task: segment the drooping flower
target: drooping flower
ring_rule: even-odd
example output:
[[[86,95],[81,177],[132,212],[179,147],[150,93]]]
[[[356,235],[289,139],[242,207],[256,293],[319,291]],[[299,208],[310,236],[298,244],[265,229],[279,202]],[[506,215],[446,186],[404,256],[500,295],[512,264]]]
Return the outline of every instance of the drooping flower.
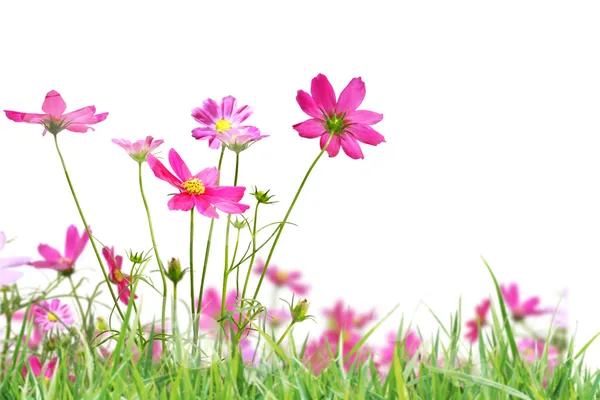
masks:
[[[305,296],[309,290],[309,286],[298,281],[303,277],[300,271],[294,271],[288,272],[279,268],[275,265],[271,264],[267,270],[266,275],[269,281],[279,288],[287,287],[294,293],[301,296]],[[254,274],[261,275],[264,269],[264,260],[258,259],[254,270]]]
[[[360,314],[349,307],[345,306],[343,300],[338,300],[332,309],[325,309],[324,314],[328,319],[327,325],[327,329],[339,333],[345,330],[350,331],[358,330],[363,328],[375,318],[375,311],[373,310],[366,313]]]
[[[45,332],[52,330],[53,328],[57,328],[60,330],[64,330],[65,326],[71,326],[74,322],[73,316],[70,307],[66,304],[62,303],[57,298],[50,301],[43,301],[37,305],[34,310],[34,322],[40,325]]]
[[[311,95],[299,89],[296,99],[302,110],[312,118],[293,126],[300,136],[306,138],[320,138],[320,145],[323,150],[331,134],[332,136],[326,150],[330,158],[338,155],[340,146],[348,156],[354,159],[360,159],[364,158],[358,142],[375,146],[385,141],[385,138],[370,126],[383,120],[383,115],[367,110],[357,110],[364,98],[366,93],[365,85],[361,78],[353,78],[340,95],[337,101],[334,89],[325,75],[319,74],[311,82]]]
[[[138,140],[133,143],[127,140],[123,139],[113,139],[112,142],[118,145],[124,149],[129,155],[132,159],[139,163],[146,161],[146,156],[160,146],[165,140],[159,139],[155,140],[152,136],[147,136],[145,140]]]
[[[195,207],[201,214],[211,218],[219,218],[215,208],[230,214],[240,214],[246,211],[250,206],[239,203],[244,194],[245,187],[235,186],[216,186],[219,178],[219,171],[215,168],[206,168],[195,175],[191,174],[190,170],[175,150],[171,149],[169,153],[169,162],[177,177],[167,170],[165,166],[151,154],[147,154],[147,160],[149,165],[156,177],[169,183],[180,191],[169,200],[168,204],[169,210],[179,210],[188,211]]]
[[[534,363],[542,359],[543,353],[545,347],[545,343],[531,338],[522,338],[517,345],[519,351],[526,361],[530,363]],[[548,366],[551,368],[557,365],[559,360],[558,359],[559,353],[558,349],[552,346],[548,346]]]
[[[102,250],[102,254],[106,261],[109,268],[109,272],[111,281],[116,284],[118,291],[118,296],[122,303],[128,305],[131,294],[131,290],[130,288],[132,281],[131,277],[122,272],[122,267],[123,257],[119,255],[115,256],[114,247],[109,248],[105,247]],[[137,295],[133,298],[137,300]]]
[[[223,97],[219,105],[215,100],[209,98],[203,102],[203,107],[192,109],[192,117],[203,126],[192,130],[193,137],[199,140],[207,139],[210,148],[217,149],[223,144],[230,145],[237,143],[250,145],[252,143],[264,137],[260,135],[260,131],[255,127],[242,125],[245,120],[252,115],[252,109],[246,105],[238,108],[236,99],[231,96]]]
[[[88,232],[84,229],[80,235],[74,224],[68,227],[66,234],[64,256],[56,249],[46,244],[40,244],[38,247],[38,252],[45,259],[42,261],[35,261],[28,264],[34,267],[44,269],[46,268],[55,270],[67,275],[73,272],[75,267],[75,263],[80,256],[89,240]]]
[[[26,265],[30,261],[30,257],[10,257],[8,258],[0,258],[0,287],[11,284],[15,282],[22,277],[23,273],[19,270],[14,268],[19,266]],[[7,239],[5,233],[0,231],[0,251],[2,251],[5,246]]]
[[[398,345],[398,332],[391,332],[387,334],[386,346],[381,349],[380,353],[379,364],[388,366],[392,363],[394,353]],[[422,343],[422,342],[417,333],[411,330],[404,338],[400,340],[400,346],[403,347],[405,356],[410,359],[414,358],[418,351]]]
[[[519,288],[516,283],[512,283],[507,287],[501,284],[501,291],[505,302],[510,309],[514,320],[519,321],[529,316],[539,316],[548,313],[548,310],[539,308],[540,299],[536,296],[530,298],[521,303],[520,300]]]
[[[65,129],[74,132],[86,132],[90,129],[95,130],[89,126],[105,120],[108,113],[95,114],[97,109],[93,106],[88,106],[65,114],[66,108],[66,104],[58,92],[51,90],[46,96],[42,106],[42,110],[45,114],[28,113],[4,110],[7,117],[11,120],[17,122],[23,122],[44,125],[43,136],[48,132],[56,134]]]
[[[487,314],[490,308],[490,299],[485,299],[478,305],[475,308],[476,315],[474,319],[467,321],[467,332],[465,336],[472,344],[477,341],[479,333],[478,327],[484,327],[487,323]]]

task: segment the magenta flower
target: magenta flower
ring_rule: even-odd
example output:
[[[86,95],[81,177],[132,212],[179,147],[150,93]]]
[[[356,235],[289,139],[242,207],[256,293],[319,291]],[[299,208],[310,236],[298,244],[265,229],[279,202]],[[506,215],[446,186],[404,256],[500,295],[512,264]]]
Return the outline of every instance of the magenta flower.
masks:
[[[108,113],[95,114],[97,109],[93,106],[88,106],[65,114],[66,108],[66,104],[58,92],[51,90],[46,96],[42,106],[43,114],[27,113],[5,110],[6,117],[15,122],[23,122],[44,125],[43,136],[47,131],[53,134],[57,134],[64,129],[74,132],[86,132],[90,129],[94,130],[90,125],[106,120]]]
[[[345,358],[359,341],[363,337],[357,332],[347,332],[343,336],[337,335],[331,331],[326,331],[319,339],[308,342],[304,354],[303,363],[308,366],[315,375],[319,375],[332,361],[330,357],[330,351],[335,357],[338,351],[341,339],[342,356]],[[370,350],[366,347],[362,347],[351,356],[344,362],[344,368],[347,372],[355,363],[359,366],[367,360],[370,354]]]
[[[40,244],[38,247],[38,252],[45,259],[42,261],[35,261],[28,264],[34,267],[44,269],[49,268],[67,274],[72,273],[75,267],[75,263],[80,256],[89,240],[89,237],[85,228],[80,236],[75,225],[70,225],[67,230],[65,244],[64,256],[56,249],[46,244]]]
[[[354,310],[345,306],[342,300],[338,300],[332,309],[325,309],[324,314],[328,319],[327,329],[338,333],[345,330],[351,331],[363,328],[375,318],[375,311],[373,310],[367,313],[359,314]]]
[[[398,332],[390,332],[387,336],[387,345],[381,350],[379,364],[389,366],[392,362],[394,353],[396,350],[398,343]],[[419,337],[414,331],[410,331],[404,339],[400,340],[400,344],[404,349],[404,355],[410,359],[414,358],[418,351],[422,343],[421,339]]]
[[[119,255],[115,256],[114,247],[109,248],[105,247],[102,250],[102,254],[106,261],[109,268],[109,272],[111,281],[116,284],[118,291],[118,295],[121,302],[128,306],[131,295],[131,291],[130,288],[132,281],[130,276],[123,273],[122,270],[123,257]],[[133,298],[137,300],[137,295]]]
[[[24,265],[26,265],[31,259],[27,257],[11,257],[9,258],[0,258],[0,287],[11,284],[15,282],[22,277],[23,273],[20,271],[13,268]],[[0,231],[0,251],[2,251],[5,246],[7,239],[5,233]]]
[[[146,156],[160,146],[165,140],[160,139],[156,140],[151,136],[147,136],[145,140],[139,140],[133,143],[127,140],[123,139],[113,139],[112,142],[118,145],[124,149],[129,155],[132,159],[139,163],[146,161]]]
[[[325,75],[319,74],[311,82],[311,95],[299,89],[296,99],[302,110],[312,118],[293,126],[300,136],[306,138],[315,138],[320,137],[320,145],[323,150],[330,135],[333,135],[327,148],[329,157],[335,157],[339,152],[340,146],[348,156],[354,159],[360,159],[364,158],[358,142],[375,146],[385,141],[384,137],[370,126],[379,122],[383,119],[383,115],[370,111],[356,109],[361,105],[366,93],[365,85],[360,78],[353,78],[340,95],[337,101],[334,89]]]
[[[237,153],[245,150],[255,143],[260,139],[268,137],[268,135],[262,135],[259,129],[251,126],[246,129],[243,133],[239,134],[228,131],[218,135],[218,139],[229,149]]]
[[[257,128],[241,124],[252,114],[252,109],[246,105],[238,108],[236,99],[232,96],[228,96],[223,98],[219,104],[211,98],[204,101],[202,108],[194,108],[192,111],[192,117],[203,126],[192,130],[193,137],[199,140],[207,139],[210,148],[217,149],[221,146],[221,137],[226,134],[229,138],[222,142],[226,144],[226,140],[231,140],[233,138],[247,136],[246,142],[253,136],[253,141],[260,140],[260,133]]]
[[[188,211],[195,207],[201,214],[211,218],[219,218],[215,208],[230,214],[240,214],[246,211],[250,206],[238,203],[244,195],[245,187],[217,186],[219,171],[215,168],[206,168],[195,175],[191,174],[190,170],[175,150],[171,149],[169,153],[169,162],[177,177],[167,170],[165,166],[151,154],[147,154],[147,160],[149,165],[156,177],[169,183],[180,191],[169,200],[168,204],[169,210],[179,210]]]
[[[288,272],[280,269],[275,265],[271,264],[267,270],[266,275],[269,280],[278,288],[287,287],[297,295],[304,296],[308,293],[309,287],[308,285],[300,283],[299,280],[301,279],[302,275],[300,271],[294,271]],[[254,274],[261,275],[264,269],[264,261],[261,259],[257,259],[257,264],[254,270]]]
[[[199,308],[200,313],[199,324],[200,329],[212,330],[220,325],[216,322],[221,318],[221,296],[220,291],[212,287],[206,289],[203,296],[202,302]],[[234,289],[229,292],[225,300],[225,306],[226,312],[233,312],[236,308],[237,295]]]
[[[539,308],[540,299],[536,296],[528,299],[521,303],[520,301],[519,288],[516,283],[512,283],[507,287],[501,284],[501,291],[505,302],[511,310],[513,319],[519,321],[529,316],[539,316],[548,313],[548,310]]]
[[[34,322],[40,325],[44,332],[50,331],[55,327],[62,331],[67,326],[73,325],[74,321],[70,307],[66,304],[62,303],[57,299],[53,299],[52,301],[44,301],[35,307],[34,312]]]
[[[41,362],[37,356],[31,355],[28,358],[28,363],[34,376],[38,377],[42,376],[48,380],[53,378],[58,362],[58,357],[54,357],[44,368]],[[28,370],[26,366],[23,366],[22,371],[22,376],[27,376]],[[69,374],[68,377],[69,380],[74,383],[77,378],[73,375]]]
[[[490,308],[490,300],[486,299],[480,304],[475,307],[476,317],[472,320],[467,321],[467,332],[465,336],[472,344],[477,341],[479,333],[478,326],[484,327],[487,322],[487,314]]]
[[[526,361],[530,363],[534,363],[537,361],[542,359],[543,353],[545,346],[544,342],[529,338],[521,339],[517,345],[519,351]],[[558,364],[558,359],[559,353],[558,349],[552,346],[548,346],[548,366],[551,368]]]

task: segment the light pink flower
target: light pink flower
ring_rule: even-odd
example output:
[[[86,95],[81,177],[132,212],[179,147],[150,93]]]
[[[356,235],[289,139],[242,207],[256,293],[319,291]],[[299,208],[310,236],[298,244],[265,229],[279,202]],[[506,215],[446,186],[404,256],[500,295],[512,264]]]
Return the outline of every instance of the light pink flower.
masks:
[[[316,340],[309,341],[305,349],[303,360],[304,364],[308,366],[315,375],[319,375],[331,362],[330,352],[335,358],[339,348],[339,341],[342,340],[342,352],[341,356],[345,358],[360,340],[362,336],[357,332],[351,332],[347,331],[342,335],[337,335],[332,331],[325,331],[323,335]],[[349,371],[353,364],[359,365],[367,360],[370,354],[370,350],[366,347],[362,347],[357,351],[344,362],[344,370]]]
[[[267,312],[267,322],[272,328],[277,328],[290,321],[291,317],[289,309],[279,308],[269,309]]]
[[[369,323],[374,320],[376,311],[372,310],[367,313],[359,314],[354,310],[349,307],[345,306],[343,300],[338,300],[332,309],[325,309],[324,314],[328,319],[327,329],[338,333],[345,330],[349,330],[351,331],[364,328]]]
[[[379,364],[386,366],[389,366],[392,362],[394,353],[398,344],[398,332],[390,332],[387,336],[387,343],[385,347],[381,349],[380,354]],[[414,358],[417,353],[422,342],[418,335],[414,331],[410,331],[405,337],[404,339],[400,340],[400,344],[404,349],[404,355],[410,359]]]
[[[204,101],[202,108],[194,108],[192,111],[192,117],[203,126],[192,130],[193,137],[200,140],[207,139],[210,148],[217,149],[221,146],[222,138],[224,143],[230,142],[235,142],[235,138],[240,138],[239,141],[255,141],[265,136],[260,136],[258,129],[250,126],[242,125],[245,120],[252,115],[252,109],[246,105],[238,108],[236,99],[232,96],[228,96],[223,98],[219,104],[211,98]],[[247,139],[240,139],[245,136]]]
[[[32,323],[31,332],[30,337],[23,336],[23,342],[27,342],[29,349],[36,349],[42,341],[44,333],[42,326],[34,322],[35,314],[34,312],[36,305],[33,305],[30,309],[28,316],[27,321],[25,321],[25,312],[19,311],[14,313],[12,317],[13,321],[20,321],[24,323]],[[27,326],[25,329],[25,333],[29,332]]]
[[[530,316],[539,316],[548,313],[548,310],[539,308],[540,299],[536,296],[528,299],[521,303],[520,301],[519,288],[516,283],[512,283],[507,287],[501,284],[501,290],[505,303],[511,310],[513,319],[518,321]]]
[[[43,114],[27,113],[4,110],[7,117],[12,121],[39,124],[44,126],[43,136],[47,131],[53,134],[57,134],[64,129],[74,132],[86,132],[90,129],[94,130],[90,125],[106,120],[108,113],[95,114],[97,109],[93,106],[88,106],[65,114],[66,108],[66,104],[58,92],[51,90],[46,96],[42,106]]]
[[[199,329],[212,330],[219,326],[218,320],[221,318],[221,293],[216,289],[211,287],[206,289],[203,296],[202,303],[199,308],[200,315],[199,320]],[[226,312],[233,312],[236,308],[237,295],[235,290],[233,289],[229,291],[225,300],[225,308]]]
[[[75,263],[83,251],[89,240],[89,237],[85,228],[80,236],[76,227],[72,224],[67,230],[65,244],[64,256],[56,249],[46,244],[40,244],[38,247],[38,253],[46,260],[30,262],[29,265],[38,268],[47,268],[66,273],[73,272],[75,267]]]
[[[168,204],[169,210],[179,210],[188,211],[195,207],[201,214],[211,218],[219,218],[215,208],[230,214],[240,214],[246,211],[250,206],[239,203],[244,194],[245,187],[216,186],[219,178],[219,171],[215,168],[206,168],[195,175],[191,174],[190,170],[175,150],[171,149],[169,153],[169,162],[177,177],[167,170],[165,166],[151,154],[147,154],[147,160],[149,165],[156,177],[167,182],[180,191],[169,200]]]
[[[40,325],[45,332],[49,331],[56,327],[60,330],[64,330],[65,326],[71,326],[74,322],[71,309],[67,304],[61,303],[57,298],[50,301],[44,301],[35,307],[34,312],[34,322]]]
[[[534,363],[537,361],[542,359],[545,343],[531,338],[522,338],[517,345],[519,351],[526,361],[530,363]],[[552,346],[548,346],[548,365],[551,369],[558,364],[558,359],[559,353],[558,349]]]
[[[304,297],[309,292],[309,286],[298,281],[303,277],[300,271],[294,271],[288,272],[279,268],[275,265],[271,264],[267,270],[266,275],[269,281],[279,288],[287,287],[296,294]],[[254,274],[261,275],[264,269],[264,260],[258,259],[254,270]]]
[[[237,153],[245,150],[255,143],[260,139],[268,137],[268,135],[262,135],[259,129],[255,127],[248,127],[242,134],[233,133],[230,131],[224,132],[216,137],[229,149]]]
[[[106,261],[109,268],[109,272],[111,281],[116,284],[118,291],[118,296],[122,303],[128,305],[131,294],[131,288],[132,280],[130,276],[123,273],[122,270],[123,257],[119,255],[115,256],[114,247],[109,248],[105,247],[102,250],[102,254]],[[137,300],[137,295],[133,298]]]
[[[353,78],[340,95],[337,101],[333,87],[325,75],[319,74],[311,82],[311,95],[299,89],[296,99],[302,110],[312,118],[293,126],[300,136],[306,138],[320,138],[320,145],[323,149],[330,135],[333,134],[326,151],[332,158],[339,153],[340,146],[348,156],[354,159],[360,159],[364,158],[358,142],[376,146],[385,141],[384,137],[370,126],[379,122],[383,119],[383,115],[370,111],[356,109],[361,105],[366,93],[365,85],[360,78]]]
[[[26,265],[30,261],[30,257],[11,257],[9,258],[0,258],[0,287],[11,284],[15,282],[22,277],[23,273],[19,270],[13,268],[19,266]],[[2,251],[7,241],[7,238],[4,232],[0,232],[0,251]]]
[[[476,342],[478,338],[479,333],[478,326],[484,327],[487,323],[487,314],[490,308],[490,299],[486,299],[480,304],[475,307],[476,317],[472,320],[467,321],[467,332],[465,336],[467,340],[468,340],[472,343]]]
[[[147,136],[145,140],[139,140],[133,143],[127,140],[123,139],[113,139],[112,142],[118,145],[124,149],[129,155],[132,159],[139,163],[146,161],[146,156],[160,146],[165,140],[160,139],[156,140],[151,136]]]

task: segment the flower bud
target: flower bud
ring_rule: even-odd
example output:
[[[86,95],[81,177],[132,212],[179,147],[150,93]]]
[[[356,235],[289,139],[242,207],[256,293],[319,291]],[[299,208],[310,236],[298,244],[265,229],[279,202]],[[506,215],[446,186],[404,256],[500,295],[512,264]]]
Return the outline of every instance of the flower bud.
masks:
[[[173,258],[172,257],[168,264],[167,275],[168,278],[175,284],[182,280],[184,275],[185,271],[182,271],[181,266],[179,259]]]
[[[266,204],[273,204],[277,202],[275,201],[271,201],[271,200],[274,196],[275,195],[270,195],[268,194],[270,190],[265,191],[267,192],[261,191],[259,191],[255,185],[254,193],[251,193],[256,199],[259,203]]]
[[[240,221],[236,216],[236,220],[231,222],[234,228],[240,230],[245,228],[247,223],[246,220],[242,220]]]
[[[109,330],[109,326],[106,322],[103,317],[99,316],[98,318],[97,316],[96,326],[97,330],[101,332]]]
[[[309,308],[309,304],[307,300],[308,299],[304,299],[299,302],[294,306],[290,309],[293,322],[301,322],[308,318],[311,318],[307,314]]]
[[[150,259],[151,258],[146,256],[142,251],[141,253],[135,252],[135,253],[131,250],[127,251],[127,255],[130,261],[135,264],[141,264]]]

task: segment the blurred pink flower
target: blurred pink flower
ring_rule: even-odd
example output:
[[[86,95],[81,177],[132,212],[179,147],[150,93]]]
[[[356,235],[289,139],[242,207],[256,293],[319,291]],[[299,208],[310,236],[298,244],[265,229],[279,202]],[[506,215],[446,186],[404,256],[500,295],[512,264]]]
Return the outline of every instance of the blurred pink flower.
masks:
[[[349,330],[362,329],[372,321],[375,319],[375,311],[373,310],[363,314],[359,314],[354,310],[344,305],[343,300],[338,300],[332,309],[325,309],[324,314],[328,319],[327,329],[339,333],[344,330]]]
[[[160,146],[165,140],[160,139],[156,140],[151,136],[147,136],[145,140],[139,140],[133,143],[127,140],[123,139],[113,139],[112,142],[118,145],[124,149],[129,155],[132,159],[139,163],[146,161],[146,156]]]
[[[0,258],[0,287],[11,284],[15,282],[22,277],[23,273],[20,271],[13,268],[24,265],[25,265],[30,261],[30,257],[11,257],[9,258]],[[7,241],[7,238],[4,232],[0,232],[0,251],[2,251]]]
[[[522,338],[517,345],[519,351],[526,361],[530,363],[534,363],[537,361],[542,359],[545,343],[531,338]],[[552,346],[548,346],[548,367],[552,368],[558,364],[558,359],[559,353],[558,349]]]
[[[339,348],[339,341],[342,340],[342,357],[346,357],[362,337],[358,332],[345,331],[341,336],[332,331],[326,331],[322,336],[315,340],[309,341],[305,349],[303,360],[304,364],[308,366],[315,375],[319,375],[331,362],[330,353],[335,357]],[[355,362],[359,365],[367,360],[370,354],[370,350],[366,347],[362,347],[351,356],[344,362],[344,368],[347,372]]]
[[[257,128],[241,124],[252,114],[252,109],[246,105],[238,108],[236,99],[231,96],[223,97],[219,105],[215,100],[209,98],[203,102],[203,107],[192,109],[192,117],[203,126],[192,130],[193,137],[200,140],[207,139],[210,148],[217,149],[221,146],[221,142],[226,144],[235,142],[238,137],[240,142],[256,141],[263,137],[260,133]]]
[[[70,225],[67,230],[65,244],[64,256],[56,249],[46,244],[40,244],[38,247],[38,253],[46,260],[40,261],[36,261],[28,263],[33,267],[43,269],[47,268],[66,273],[72,272],[75,267],[75,263],[80,256],[89,240],[89,237],[85,228],[80,236],[75,225]]]
[[[20,321],[24,323],[32,323],[31,334],[28,338],[26,335],[29,330],[27,326],[25,329],[25,334],[23,338],[23,342],[27,342],[28,347],[31,349],[36,349],[39,345],[43,339],[44,331],[41,325],[34,322],[35,316],[34,312],[36,305],[34,304],[30,309],[28,316],[27,321],[25,321],[25,312],[21,311],[15,312],[12,317],[13,321]]]
[[[395,352],[399,341],[404,350],[404,355],[410,359],[414,358],[422,342],[418,335],[414,331],[410,331],[405,337],[404,339],[398,340],[398,332],[390,332],[387,336],[386,346],[383,347],[380,352],[379,363],[381,365],[388,366],[392,363],[394,352]]]
[[[4,111],[8,119],[17,122],[23,122],[44,125],[43,136],[47,131],[53,134],[57,134],[64,129],[74,132],[86,132],[90,129],[94,130],[90,125],[106,120],[108,113],[95,114],[97,109],[93,106],[88,106],[65,114],[66,108],[66,104],[58,92],[51,90],[46,96],[42,106],[43,114],[27,113],[5,110]]]
[[[501,290],[505,303],[511,310],[513,319],[518,321],[530,316],[539,316],[548,313],[548,310],[539,308],[540,299],[536,296],[528,299],[521,303],[520,301],[519,288],[516,283],[512,283],[507,287],[501,284]]]
[[[478,305],[475,308],[476,315],[474,319],[467,321],[467,332],[465,336],[467,340],[473,343],[477,341],[479,333],[478,327],[484,327],[487,322],[487,314],[490,308],[490,299],[485,299]]]
[[[71,309],[67,304],[61,303],[57,298],[50,301],[43,301],[36,306],[34,312],[34,322],[40,325],[44,332],[49,331],[56,327],[60,330],[64,330],[66,326],[71,326],[74,322]]]
[[[115,256],[114,247],[109,248],[103,247],[102,252],[109,268],[109,272],[111,281],[116,284],[118,291],[118,296],[122,303],[128,305],[131,294],[131,288],[132,280],[130,276],[123,273],[122,270],[123,257],[119,255]],[[137,294],[133,299],[137,299]]]
[[[281,269],[275,265],[271,264],[266,273],[268,280],[278,287],[287,287],[294,293],[301,296],[305,296],[309,290],[309,286],[298,281],[303,277],[300,271],[294,271],[288,272]],[[264,269],[264,260],[258,259],[254,270],[254,274],[261,275]]]
[[[157,178],[167,182],[180,191],[169,200],[168,204],[169,210],[179,210],[188,211],[195,207],[201,214],[211,218],[219,218],[214,207],[228,214],[240,214],[246,211],[250,206],[239,203],[244,194],[245,187],[217,186],[219,171],[215,168],[207,168],[193,176],[187,166],[175,150],[171,149],[169,153],[169,162],[177,177],[170,173],[163,164],[151,154],[146,155],[148,163]]]
[[[379,122],[383,119],[383,115],[370,111],[357,109],[361,104],[366,94],[365,83],[359,78],[353,78],[340,95],[337,101],[334,89],[325,75],[319,74],[311,82],[311,95],[299,89],[296,99],[302,110],[312,118],[293,126],[300,136],[306,138],[315,138],[320,137],[320,147],[324,147],[330,135],[334,134],[326,150],[330,157],[336,156],[339,152],[340,146],[348,156],[354,159],[360,159],[364,158],[358,142],[376,146],[385,141],[384,137],[370,126]]]
[[[200,329],[208,330],[212,330],[219,327],[218,321],[221,317],[221,293],[216,289],[211,287],[206,289],[203,296],[202,303],[199,308],[200,309],[199,324]],[[235,289],[229,291],[225,300],[225,308],[226,312],[233,312],[236,308],[237,295]],[[229,328],[229,323],[225,324],[227,331]],[[236,331],[235,325],[233,330]],[[226,332],[227,335],[230,332]]]
[[[38,357],[34,355],[30,355],[28,358],[28,364],[34,376],[38,377],[42,376],[47,379],[51,379],[54,375],[58,361],[58,357],[54,357],[48,363],[44,369],[41,362]],[[23,366],[22,371],[22,376],[27,376],[28,370],[26,366]],[[77,378],[73,375],[69,374],[68,377],[69,380],[74,383]]]

